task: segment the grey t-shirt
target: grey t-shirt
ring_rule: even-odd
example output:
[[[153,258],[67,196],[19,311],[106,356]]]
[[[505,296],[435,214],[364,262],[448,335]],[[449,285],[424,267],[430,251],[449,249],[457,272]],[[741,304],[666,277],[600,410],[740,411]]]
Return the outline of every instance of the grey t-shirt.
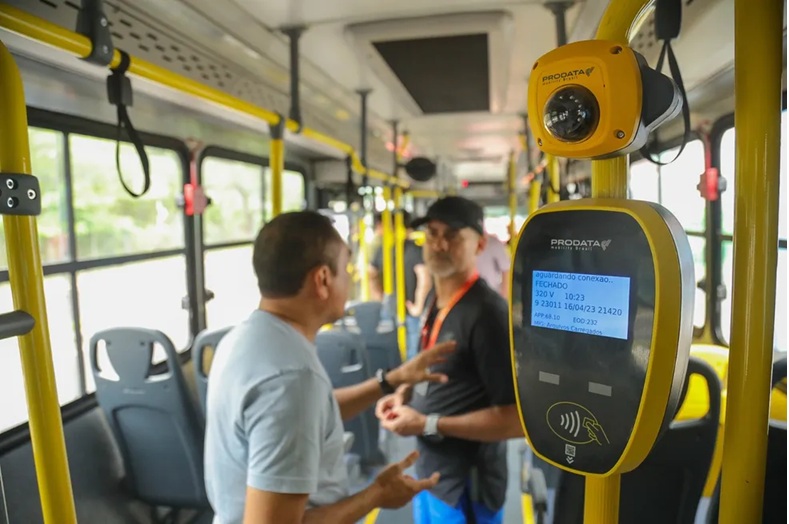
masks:
[[[215,514],[214,524],[234,524],[242,522],[247,486],[276,493],[309,494],[309,507],[328,505],[348,496],[347,471],[343,461],[343,426],[331,383],[317,356],[315,346],[286,322],[264,311],[256,310],[243,322],[230,331],[219,344],[210,370],[207,397],[207,422],[205,444],[205,478],[207,494]]]

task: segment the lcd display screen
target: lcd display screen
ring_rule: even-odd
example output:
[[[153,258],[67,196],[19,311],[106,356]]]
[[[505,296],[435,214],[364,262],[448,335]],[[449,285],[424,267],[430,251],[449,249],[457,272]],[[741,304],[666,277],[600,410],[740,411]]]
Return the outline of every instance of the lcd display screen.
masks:
[[[630,291],[630,277],[546,271],[532,271],[532,293],[531,326],[620,339],[628,339]]]

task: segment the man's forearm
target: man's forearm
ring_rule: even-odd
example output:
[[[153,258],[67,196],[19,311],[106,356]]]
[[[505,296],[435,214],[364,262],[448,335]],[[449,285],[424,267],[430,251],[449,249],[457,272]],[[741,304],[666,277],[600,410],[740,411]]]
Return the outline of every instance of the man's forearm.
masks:
[[[339,406],[342,420],[347,421],[351,419],[369,407],[382,397],[383,393],[377,379],[373,378],[360,383],[342,388],[335,389],[334,394]],[[389,372],[386,376],[386,380],[395,388],[401,384],[395,373]]]
[[[468,440],[488,442],[495,442],[524,436],[517,408],[515,404],[504,406],[496,406],[460,415],[443,417],[438,419],[438,430],[441,435]]]
[[[376,507],[375,497],[371,487],[369,487],[356,494],[341,500],[334,504],[310,509],[305,512],[302,524],[321,524],[329,522],[339,524],[353,524],[361,519]]]

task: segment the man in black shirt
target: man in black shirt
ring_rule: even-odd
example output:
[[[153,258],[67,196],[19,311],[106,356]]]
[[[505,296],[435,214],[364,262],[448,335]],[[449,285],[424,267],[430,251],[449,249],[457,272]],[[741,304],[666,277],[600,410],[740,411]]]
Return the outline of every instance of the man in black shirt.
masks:
[[[421,456],[416,464],[417,475],[423,479],[435,470],[442,474],[436,486],[413,500],[415,524],[425,524],[474,522],[478,524],[501,523],[507,482],[506,439],[523,436],[516,405],[509,338],[507,302],[479,276],[476,267],[476,257],[485,246],[482,209],[472,201],[458,197],[448,197],[433,203],[426,216],[413,222],[414,228],[426,223],[425,261],[433,277],[434,285],[424,308],[420,346],[421,351],[429,351],[435,344],[448,340],[456,340],[456,352],[434,369],[447,375],[450,381],[439,384],[419,384],[411,388],[404,388],[378,402],[376,412],[385,428],[403,436],[416,435]]]

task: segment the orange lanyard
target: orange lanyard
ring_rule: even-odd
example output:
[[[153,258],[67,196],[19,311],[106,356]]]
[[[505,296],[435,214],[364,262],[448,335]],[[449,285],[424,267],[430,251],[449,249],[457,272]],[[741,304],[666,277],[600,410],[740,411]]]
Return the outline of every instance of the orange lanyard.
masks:
[[[421,335],[421,350],[432,348],[435,344],[439,333],[445,319],[451,310],[463,297],[479,278],[479,274],[476,270],[459,290],[455,293],[445,307],[441,308],[435,318],[428,339],[428,329],[427,322],[423,325]],[[437,296],[428,310],[428,319],[431,312],[436,305]]]

